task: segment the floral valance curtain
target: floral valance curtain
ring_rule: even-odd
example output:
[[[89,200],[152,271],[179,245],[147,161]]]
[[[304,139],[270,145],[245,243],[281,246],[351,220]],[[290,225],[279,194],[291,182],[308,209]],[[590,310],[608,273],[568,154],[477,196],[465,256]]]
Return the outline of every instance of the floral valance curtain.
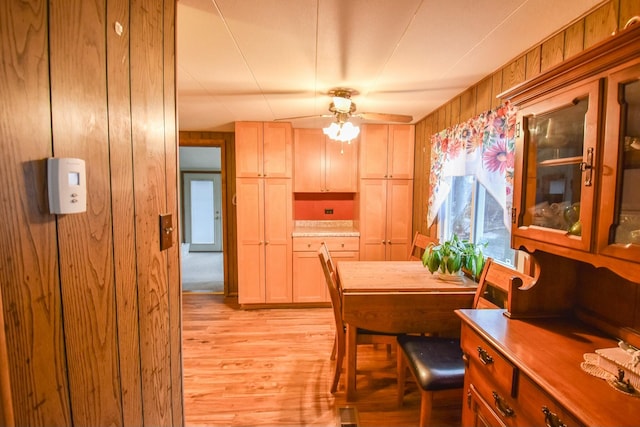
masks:
[[[436,217],[451,188],[451,178],[455,176],[474,175],[500,205],[503,209],[505,226],[510,229],[513,184],[516,110],[508,102],[497,108],[433,135],[431,141],[430,193],[428,204],[428,225],[432,224]]]

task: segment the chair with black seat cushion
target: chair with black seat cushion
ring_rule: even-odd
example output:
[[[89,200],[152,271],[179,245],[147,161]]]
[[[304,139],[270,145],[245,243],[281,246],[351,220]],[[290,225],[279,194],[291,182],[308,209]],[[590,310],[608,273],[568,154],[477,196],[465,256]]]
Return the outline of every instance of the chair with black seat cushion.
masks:
[[[409,260],[422,260],[422,256],[427,248],[431,244],[438,244],[438,239],[424,235],[417,231],[414,236],[414,237],[409,255]]]
[[[421,394],[420,426],[427,426],[431,416],[433,397],[435,392],[445,390],[462,389],[464,381],[465,366],[463,360],[459,337],[451,337],[403,335],[397,337],[398,347],[398,404],[402,407],[405,390],[406,371],[408,367],[417,384]],[[526,287],[535,281],[534,277],[497,263],[488,257],[479,280],[472,308],[505,308],[508,297],[508,292],[511,282],[521,284]]]
[[[335,327],[335,337],[334,346],[332,351],[331,360],[335,360],[333,371],[333,378],[331,386],[331,393],[337,392],[344,359],[346,352],[346,336],[345,325],[342,316],[342,299],[338,284],[336,271],[332,268],[330,261],[330,254],[323,242],[318,253],[330,296],[332,306],[334,315]],[[397,335],[381,332],[359,329],[357,331],[356,346],[362,344],[385,344],[389,347],[395,347]]]

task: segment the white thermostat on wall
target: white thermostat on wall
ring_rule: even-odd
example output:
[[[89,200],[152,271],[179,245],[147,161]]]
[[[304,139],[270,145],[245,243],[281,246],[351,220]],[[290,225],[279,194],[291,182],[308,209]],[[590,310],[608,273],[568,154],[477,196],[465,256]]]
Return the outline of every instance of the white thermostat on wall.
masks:
[[[85,161],[81,159],[73,158],[48,158],[47,163],[48,187],[49,205],[50,213],[55,214],[81,213],[86,211],[86,184]]]

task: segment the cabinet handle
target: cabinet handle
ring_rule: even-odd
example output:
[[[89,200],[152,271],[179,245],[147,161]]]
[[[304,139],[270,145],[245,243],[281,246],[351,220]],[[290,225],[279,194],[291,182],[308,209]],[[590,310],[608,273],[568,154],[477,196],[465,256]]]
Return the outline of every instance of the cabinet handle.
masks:
[[[310,242],[309,244],[308,242],[308,248],[312,247],[311,246]]]
[[[391,245],[392,244],[391,240],[387,240],[387,244]]]
[[[503,417],[510,417],[514,416],[514,410],[507,405],[502,397],[494,390],[492,393],[494,399],[494,403],[495,407],[498,411]]]
[[[343,247],[344,249],[345,244],[343,243],[342,242],[341,247]]]
[[[479,357],[481,361],[484,365],[488,365],[493,363],[493,357],[488,354],[486,350],[485,350],[480,346],[477,347]]]
[[[544,419],[545,421],[545,425],[548,427],[567,427],[557,415],[549,410],[548,407],[544,406],[543,405],[542,410],[543,414],[545,415]]]
[[[591,186],[592,184],[593,157],[593,153],[594,149],[592,148],[588,148],[587,153],[587,162],[581,162],[579,166],[581,171],[585,172],[584,185],[587,186]]]
[[[269,244],[269,241],[265,241],[264,244],[267,245]]]
[[[386,244],[386,241],[384,240],[382,240],[382,244]]]

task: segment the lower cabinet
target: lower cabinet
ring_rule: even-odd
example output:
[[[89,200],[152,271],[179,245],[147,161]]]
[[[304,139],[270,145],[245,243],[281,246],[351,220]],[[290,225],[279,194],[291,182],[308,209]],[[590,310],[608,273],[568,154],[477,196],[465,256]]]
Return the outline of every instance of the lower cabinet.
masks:
[[[325,303],[330,302],[325,279],[317,252],[322,242],[326,243],[334,263],[338,263],[342,260],[359,260],[359,238],[352,236],[344,237],[332,236],[330,237],[293,237],[293,302],[300,303]]]
[[[580,425],[556,400],[534,383],[531,379],[505,358],[505,356],[482,337],[463,324],[461,338],[461,344],[466,362],[465,384],[462,420],[462,426],[531,426],[536,425],[559,426],[573,426]]]

